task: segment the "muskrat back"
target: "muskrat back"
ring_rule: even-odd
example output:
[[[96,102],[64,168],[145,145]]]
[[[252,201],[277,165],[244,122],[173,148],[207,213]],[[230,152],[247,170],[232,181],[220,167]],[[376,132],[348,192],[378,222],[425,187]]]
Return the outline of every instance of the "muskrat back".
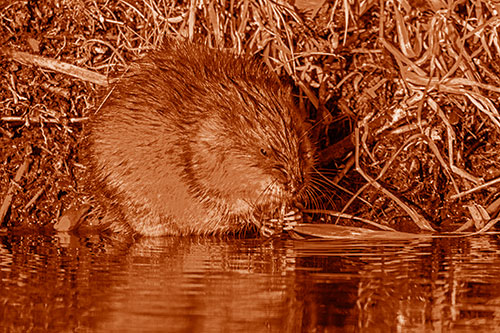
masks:
[[[305,120],[292,101],[291,87],[281,82],[268,69],[248,57],[237,57],[226,51],[208,48],[194,43],[169,41],[160,49],[138,61],[114,87],[106,101],[90,122],[86,155],[90,158],[89,179],[97,181],[96,194],[97,201],[106,201],[107,219],[115,226],[123,223],[139,234],[152,235],[206,234],[240,230],[256,225],[282,207],[304,199],[307,195],[313,161],[313,148],[305,129]]]

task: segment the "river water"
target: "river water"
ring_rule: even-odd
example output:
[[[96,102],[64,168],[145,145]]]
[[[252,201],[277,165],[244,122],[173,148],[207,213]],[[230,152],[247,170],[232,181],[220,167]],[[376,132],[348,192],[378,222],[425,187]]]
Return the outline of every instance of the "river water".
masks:
[[[0,238],[0,332],[52,331],[57,332],[428,332],[447,332],[496,331],[500,325],[500,236],[479,236],[456,238],[431,238],[366,241],[342,240],[241,239],[232,237],[216,238],[143,238],[128,244],[98,237],[82,238],[60,234],[51,236],[4,233]]]

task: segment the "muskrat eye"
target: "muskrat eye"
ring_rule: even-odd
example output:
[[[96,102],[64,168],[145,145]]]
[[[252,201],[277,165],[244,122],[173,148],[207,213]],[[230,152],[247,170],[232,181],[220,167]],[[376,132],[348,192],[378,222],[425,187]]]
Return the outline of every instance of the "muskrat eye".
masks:
[[[261,148],[260,151],[263,156],[267,156],[267,151],[263,148]]]

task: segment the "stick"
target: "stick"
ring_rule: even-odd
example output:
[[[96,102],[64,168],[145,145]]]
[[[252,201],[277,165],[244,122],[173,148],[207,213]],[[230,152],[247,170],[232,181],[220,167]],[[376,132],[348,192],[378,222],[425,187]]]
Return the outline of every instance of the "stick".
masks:
[[[1,207],[0,208],[0,224],[2,223],[4,219],[11,204],[14,194],[14,188],[16,183],[18,183],[26,172],[30,163],[31,163],[31,159],[28,155],[22,164],[17,171],[13,181],[11,181],[6,197],[5,197]]]
[[[19,62],[33,65],[48,69],[78,78],[84,81],[86,81],[105,87],[108,85],[107,77],[103,75],[74,65],[49,58],[11,49],[4,48],[1,52],[12,59]]]

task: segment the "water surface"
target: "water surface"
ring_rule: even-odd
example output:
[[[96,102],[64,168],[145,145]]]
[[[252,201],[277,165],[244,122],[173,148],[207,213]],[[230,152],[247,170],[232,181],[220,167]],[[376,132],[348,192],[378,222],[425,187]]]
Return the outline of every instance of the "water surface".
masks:
[[[93,238],[79,239],[72,236],[14,235],[4,234],[0,239],[0,325],[3,332],[48,331],[107,332],[348,332],[495,331],[500,325],[500,265],[499,236],[478,236],[466,238],[427,238],[395,241],[303,240],[277,239],[273,240],[222,238],[146,238],[130,243]]]

